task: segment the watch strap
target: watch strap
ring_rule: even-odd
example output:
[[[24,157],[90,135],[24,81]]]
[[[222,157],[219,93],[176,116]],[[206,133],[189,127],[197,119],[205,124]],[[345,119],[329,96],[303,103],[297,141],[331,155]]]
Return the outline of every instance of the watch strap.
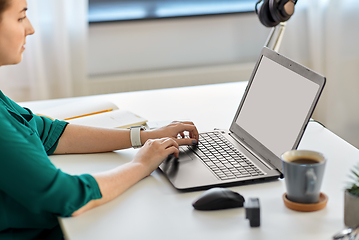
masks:
[[[134,126],[130,128],[130,135],[131,143],[133,148],[138,148],[142,147],[141,139],[140,135],[140,131],[143,130],[145,130],[145,127],[143,126]]]

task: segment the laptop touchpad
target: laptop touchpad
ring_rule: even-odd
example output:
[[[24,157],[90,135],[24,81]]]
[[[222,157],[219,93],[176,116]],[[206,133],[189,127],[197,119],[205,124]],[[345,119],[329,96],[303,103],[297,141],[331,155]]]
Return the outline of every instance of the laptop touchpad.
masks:
[[[178,159],[180,162],[192,160],[194,159],[192,158],[193,156],[194,158],[193,153],[190,149],[189,150],[187,146],[181,146],[179,148],[180,152],[179,153],[179,157]]]
[[[186,147],[184,147],[180,146],[180,149],[179,158],[175,158],[172,154],[168,156],[166,160],[164,160],[162,164],[159,166],[162,171],[170,178],[172,178],[176,177],[177,174],[179,169],[179,165],[183,163],[188,162],[193,160],[191,156],[191,151]]]

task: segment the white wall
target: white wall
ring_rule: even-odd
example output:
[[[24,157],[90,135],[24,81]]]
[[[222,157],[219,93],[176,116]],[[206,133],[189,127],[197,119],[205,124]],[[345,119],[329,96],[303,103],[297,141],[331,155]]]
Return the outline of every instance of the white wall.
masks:
[[[262,27],[254,13],[213,16],[179,18],[142,21],[132,21],[90,25],[89,34],[88,69],[90,80],[90,90],[92,94],[111,92],[116,92],[190,85],[237,81],[247,81],[254,64],[269,33],[269,29]]]

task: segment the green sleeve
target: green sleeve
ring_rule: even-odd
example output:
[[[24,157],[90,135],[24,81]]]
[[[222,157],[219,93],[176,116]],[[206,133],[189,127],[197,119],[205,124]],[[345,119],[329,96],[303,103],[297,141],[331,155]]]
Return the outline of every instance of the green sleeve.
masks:
[[[41,117],[34,114],[33,117],[36,122],[37,130],[47,155],[50,155],[54,153],[58,144],[59,139],[68,123],[63,121],[56,120],[54,121],[50,119],[45,117]]]
[[[63,121],[54,120],[54,121],[48,118],[41,116],[34,115],[30,109],[22,107],[4,95],[2,95],[4,101],[16,111],[24,116],[28,115],[31,120],[29,121],[32,127],[36,128],[36,130],[48,155],[52,155],[58,145],[58,141],[68,123]]]
[[[55,167],[46,156],[52,153],[56,147],[57,141],[63,130],[60,123],[53,122],[44,118],[36,117],[36,121],[39,122],[38,133],[25,126],[18,126],[9,112],[4,108],[0,107],[0,152],[1,156],[0,161],[0,191],[2,191],[34,213],[49,212],[62,217],[70,216],[75,211],[83,206],[91,200],[101,198],[101,194],[96,181],[91,175],[72,176],[63,172]]]

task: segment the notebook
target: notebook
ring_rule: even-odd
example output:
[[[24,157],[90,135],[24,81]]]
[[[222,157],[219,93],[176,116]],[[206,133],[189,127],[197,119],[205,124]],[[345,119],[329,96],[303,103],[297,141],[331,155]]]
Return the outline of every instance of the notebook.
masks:
[[[325,77],[265,47],[261,52],[229,130],[215,130],[211,132],[201,133],[198,146],[181,146],[179,158],[168,157],[159,167],[171,183],[176,189],[186,191],[206,189],[217,186],[231,186],[258,182],[271,181],[283,177],[283,171],[280,158],[282,153],[297,148],[323,89],[326,81]]]

